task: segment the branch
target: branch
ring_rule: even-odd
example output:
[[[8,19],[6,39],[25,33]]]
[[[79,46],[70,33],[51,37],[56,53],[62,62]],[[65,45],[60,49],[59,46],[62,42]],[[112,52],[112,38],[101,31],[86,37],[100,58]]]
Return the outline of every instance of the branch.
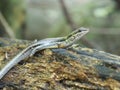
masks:
[[[2,26],[3,26],[6,33],[7,33],[10,38],[15,38],[14,32],[13,31],[9,25],[4,17],[0,11],[0,22]]]
[[[62,10],[64,15],[67,22],[70,26],[72,30],[75,30],[77,28],[75,24],[69,14],[67,9],[63,0],[60,0]]]

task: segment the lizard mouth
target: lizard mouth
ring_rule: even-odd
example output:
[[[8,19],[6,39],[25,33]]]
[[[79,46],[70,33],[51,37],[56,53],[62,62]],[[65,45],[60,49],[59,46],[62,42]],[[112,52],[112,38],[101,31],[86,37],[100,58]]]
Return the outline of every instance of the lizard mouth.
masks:
[[[89,29],[87,28],[82,27],[81,26],[80,31],[86,32],[89,32]]]

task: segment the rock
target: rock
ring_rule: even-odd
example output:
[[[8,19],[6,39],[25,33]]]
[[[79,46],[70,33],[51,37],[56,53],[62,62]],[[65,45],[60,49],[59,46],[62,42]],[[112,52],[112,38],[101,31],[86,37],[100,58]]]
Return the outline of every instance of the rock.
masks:
[[[74,90],[86,89],[103,90],[119,90],[120,88],[120,56],[115,55],[107,53],[103,51],[100,51],[88,48],[85,48],[78,46],[74,47],[71,47],[67,49],[51,49],[43,50],[38,52],[32,57],[27,58],[23,60],[8,72],[5,76],[0,82],[0,88],[5,89],[7,90],[9,87],[9,90],[18,89],[27,90],[31,89],[36,90],[69,90],[67,89]],[[25,41],[18,41],[14,43],[10,43],[11,40],[7,40],[1,43],[6,46],[0,48],[0,68],[2,68],[19,52],[29,45],[29,42]],[[9,58],[4,58],[2,57],[6,57],[6,52],[8,57]]]

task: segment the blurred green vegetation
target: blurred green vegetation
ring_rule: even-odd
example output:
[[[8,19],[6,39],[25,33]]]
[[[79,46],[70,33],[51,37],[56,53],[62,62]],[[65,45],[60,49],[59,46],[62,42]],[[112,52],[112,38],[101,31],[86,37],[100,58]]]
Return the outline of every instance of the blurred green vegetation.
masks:
[[[29,39],[33,40],[37,38],[38,39],[53,37],[65,36],[66,35],[71,32],[71,28],[67,21],[65,16],[62,10],[59,0],[10,0],[0,0],[0,10],[3,14],[14,31],[16,38]],[[89,33],[85,36],[90,43],[92,43],[93,47],[96,49],[103,50],[112,53],[120,55],[120,44],[119,40],[120,36],[120,22],[119,18],[120,18],[119,0],[83,0],[64,0],[67,9],[71,19],[76,26],[77,27],[85,27],[90,28],[90,33]],[[89,45],[85,44],[83,45],[89,47]]]
[[[23,30],[22,26],[25,20],[25,5],[24,0],[0,0],[0,11],[3,15],[7,21],[9,25],[10,25],[13,30],[13,32],[14,32],[16,37],[18,38],[22,38],[21,33],[22,28]]]

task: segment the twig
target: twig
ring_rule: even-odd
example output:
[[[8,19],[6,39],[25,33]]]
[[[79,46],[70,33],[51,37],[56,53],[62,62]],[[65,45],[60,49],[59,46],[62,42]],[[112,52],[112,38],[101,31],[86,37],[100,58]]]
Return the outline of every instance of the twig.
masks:
[[[15,38],[14,32],[13,31],[9,25],[4,17],[0,11],[0,22],[2,26],[3,26],[6,33],[7,33],[10,38]]]
[[[75,24],[69,14],[64,2],[64,0],[60,0],[62,10],[64,15],[67,22],[70,26],[72,30],[75,30],[77,28]]]

